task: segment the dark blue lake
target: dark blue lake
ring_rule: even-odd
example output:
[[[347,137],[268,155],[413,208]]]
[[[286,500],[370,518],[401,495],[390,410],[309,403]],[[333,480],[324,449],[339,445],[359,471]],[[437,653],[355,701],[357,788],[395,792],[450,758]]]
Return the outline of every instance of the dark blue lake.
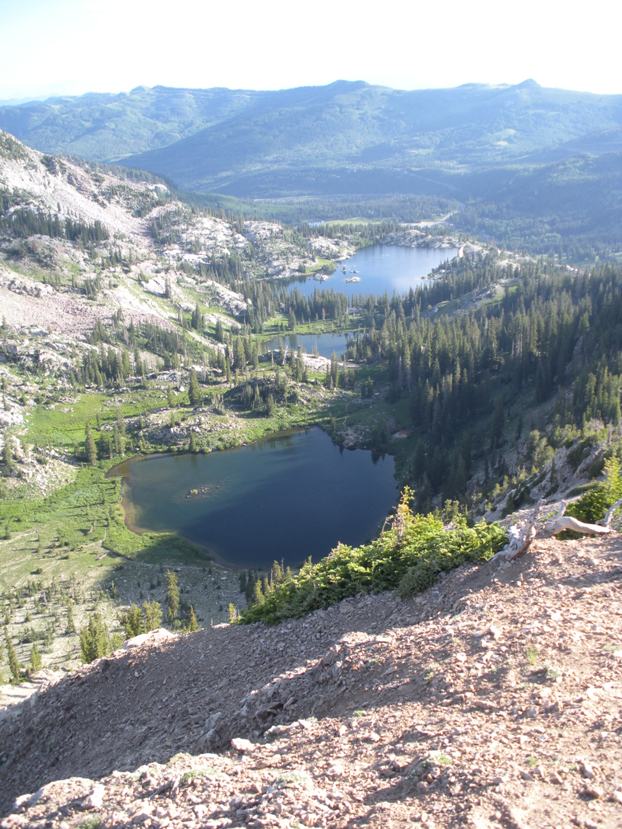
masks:
[[[312,278],[292,283],[291,289],[295,288],[305,295],[311,295],[317,289],[331,289],[350,296],[363,295],[402,294],[413,288],[425,283],[425,277],[436,267],[457,255],[457,249],[451,248],[439,249],[376,245],[358,251],[355,255],[341,263],[328,280],[320,282]],[[360,280],[352,283],[352,279]]]
[[[310,554],[316,559],[326,554],[340,541],[356,545],[373,537],[397,499],[393,457],[389,456],[374,460],[370,451],[362,450],[340,450],[325,432],[316,427],[305,431],[262,441],[252,445],[209,454],[162,455],[131,460],[117,467],[116,472],[124,477],[125,503],[127,523],[135,529],[174,532],[204,547],[220,561],[236,566],[266,568],[276,559],[296,567]]]

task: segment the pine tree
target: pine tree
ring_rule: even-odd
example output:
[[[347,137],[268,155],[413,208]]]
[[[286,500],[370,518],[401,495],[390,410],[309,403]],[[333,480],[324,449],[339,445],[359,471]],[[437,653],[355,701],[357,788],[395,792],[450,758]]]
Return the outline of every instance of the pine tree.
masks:
[[[196,406],[200,405],[202,398],[201,392],[197,376],[196,371],[193,367],[190,373],[188,394],[190,406]]]
[[[107,627],[103,619],[99,613],[94,613],[89,621],[89,623],[80,630],[80,643],[82,659],[85,663],[89,663],[97,659],[110,653],[112,645]]]
[[[230,624],[236,623],[238,619],[238,611],[235,603],[231,602],[228,605],[228,620]]]
[[[162,625],[162,608],[159,602],[155,601],[144,602],[143,606],[144,626],[145,630],[149,631],[157,629]]]
[[[115,422],[113,425],[113,439],[114,453],[117,455],[123,455],[125,451],[125,438],[123,433],[119,427],[119,425]]]
[[[608,505],[613,505],[616,501],[622,497],[622,477],[620,461],[615,455],[605,460],[604,466],[605,482],[604,487],[605,497]]]
[[[198,331],[202,333],[204,326],[204,319],[198,303],[196,303],[194,311],[192,312],[191,321],[191,327]]]
[[[92,432],[90,424],[87,423],[86,428],[85,449],[88,463],[92,466],[95,466],[97,462],[97,447]]]
[[[13,449],[12,440],[11,436],[6,432],[5,435],[3,450],[3,461],[4,465],[8,471],[12,470],[14,465],[13,456]]]
[[[276,586],[282,582],[284,577],[283,567],[282,564],[277,561],[274,561],[271,569],[270,578],[271,585]]]
[[[167,586],[166,593],[166,597],[168,617],[170,622],[173,623],[177,620],[180,606],[180,592],[178,578],[176,574],[173,571],[169,570],[165,573]]]
[[[188,622],[187,621],[186,632],[194,632],[199,630],[199,625],[197,617],[194,609],[192,604],[189,609]]]
[[[16,683],[20,681],[22,670],[16,653],[8,632],[8,628],[5,627],[5,644],[11,677],[11,681]]]
[[[30,672],[33,673],[41,669],[42,667],[42,658],[40,652],[36,643],[32,644],[30,659]]]
[[[254,586],[253,597],[253,604],[262,604],[264,597],[264,593],[262,583],[262,581],[259,577],[255,582]]]
[[[145,628],[144,624],[143,615],[140,608],[136,605],[132,604],[128,609],[121,614],[119,620],[124,630],[125,635],[127,639],[131,638],[145,632]]]
[[[66,606],[67,616],[66,633],[71,634],[75,634],[76,630],[73,612],[73,605],[69,601]]]

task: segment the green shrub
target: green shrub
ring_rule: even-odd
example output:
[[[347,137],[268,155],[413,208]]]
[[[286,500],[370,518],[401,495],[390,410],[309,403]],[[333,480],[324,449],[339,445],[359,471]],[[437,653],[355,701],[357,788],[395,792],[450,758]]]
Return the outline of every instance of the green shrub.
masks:
[[[620,461],[614,456],[605,461],[604,467],[605,473],[605,481],[593,487],[580,498],[568,506],[566,514],[588,523],[596,523],[603,519],[609,507],[622,497],[622,474],[620,468]]]
[[[423,591],[432,586],[439,574],[439,570],[430,563],[423,561],[413,566],[408,568],[401,579],[398,586],[398,590],[402,598],[407,598],[415,594]]]
[[[414,515],[408,505],[413,493],[406,488],[399,504],[393,526],[369,544],[354,548],[342,543],[316,564],[307,560],[298,573],[290,575],[263,595],[258,594],[256,601],[241,613],[240,622],[247,623],[260,621],[275,623],[285,619],[299,617],[311,611],[328,606],[353,595],[398,588],[403,596],[419,592],[430,586],[440,572],[452,569],[463,563],[489,560],[507,541],[505,531],[497,525],[481,522],[472,527],[467,526],[465,517],[456,518],[453,528],[445,528],[438,514]]]

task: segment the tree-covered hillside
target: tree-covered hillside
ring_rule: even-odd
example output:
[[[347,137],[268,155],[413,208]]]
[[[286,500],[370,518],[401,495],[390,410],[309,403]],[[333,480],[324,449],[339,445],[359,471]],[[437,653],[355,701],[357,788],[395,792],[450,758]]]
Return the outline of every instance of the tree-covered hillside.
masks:
[[[437,171],[455,174],[454,191],[463,189],[459,174],[473,169],[487,169],[545,151],[563,151],[563,146],[573,139],[575,143],[565,155],[573,154],[596,132],[619,128],[622,116],[619,98],[545,89],[530,81],[511,87],[466,86],[444,90],[399,91],[360,83],[338,82],[325,87],[302,88],[266,95],[253,107],[199,131],[175,144],[130,158],[127,163],[167,176],[180,186],[190,190],[230,192],[235,195],[252,195],[257,189],[256,176],[277,177],[272,196],[279,192],[404,192],[421,192],[417,172],[432,174],[435,188],[443,185]],[[396,185],[396,176],[414,177],[408,184]],[[355,183],[361,175],[365,185]]]
[[[11,133],[31,146],[44,152],[69,154],[93,161],[108,161],[171,144],[211,124],[230,117],[237,112],[250,106],[261,93],[214,88],[206,90],[176,89],[158,86],[153,88],[138,87],[127,93],[112,94],[94,93],[76,97],[61,97],[15,105],[0,106],[0,127]]]
[[[542,88],[532,80],[513,86],[466,85],[452,89],[403,91],[356,82],[339,81],[326,86],[260,92],[220,89],[197,90],[141,87],[119,95],[96,94],[0,107],[0,126],[43,152],[70,154],[93,160],[115,160],[163,176],[177,187],[217,204],[224,202],[253,216],[259,207],[267,215],[290,221],[359,216],[407,221],[427,217],[451,213],[456,227],[509,247],[566,255],[579,261],[618,250],[622,203],[619,189],[622,111],[621,97]]]
[[[490,258],[475,264],[459,259],[444,279],[406,297],[368,303],[371,327],[350,346],[349,354],[354,361],[387,370],[388,399],[401,407],[402,423],[413,433],[401,451],[403,477],[415,487],[420,505],[427,506],[435,496],[463,499],[470,481],[474,503],[489,497],[509,473],[518,477],[545,465],[563,443],[570,443],[593,421],[615,429],[621,421],[620,401],[622,385],[622,274],[618,267],[608,266],[581,273],[531,262],[516,270]],[[383,431],[379,425],[373,440],[382,443]],[[557,484],[553,470],[550,483],[553,491]],[[385,426],[384,440],[390,440]]]

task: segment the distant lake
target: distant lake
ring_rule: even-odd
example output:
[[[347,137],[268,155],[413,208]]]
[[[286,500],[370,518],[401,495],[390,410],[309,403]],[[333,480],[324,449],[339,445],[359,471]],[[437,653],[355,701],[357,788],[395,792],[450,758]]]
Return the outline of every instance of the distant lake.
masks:
[[[323,282],[310,278],[292,284],[290,289],[296,289],[306,296],[311,296],[316,289],[331,289],[350,296],[360,295],[405,294],[410,289],[426,283],[424,278],[435,268],[444,262],[454,258],[459,251],[454,248],[437,249],[427,248],[410,248],[398,246],[378,245],[361,249],[352,257],[342,262],[329,278]],[[361,282],[353,283],[344,280],[359,276]]]
[[[124,478],[124,503],[128,524],[135,529],[174,532],[204,547],[222,562],[242,567],[268,568],[276,559],[296,567],[310,554],[316,559],[328,553],[338,541],[358,545],[373,537],[397,499],[393,457],[387,456],[374,460],[370,451],[362,450],[340,450],[324,431],[315,426],[307,431],[290,434],[243,447],[207,454],[162,455],[129,460],[114,470]]]
[[[334,352],[339,358],[345,353],[348,339],[347,334],[333,333],[323,334],[288,334],[272,337],[264,342],[262,348],[266,351],[275,350],[286,348],[291,351],[295,351],[300,347],[303,352],[314,354],[330,358]]]

